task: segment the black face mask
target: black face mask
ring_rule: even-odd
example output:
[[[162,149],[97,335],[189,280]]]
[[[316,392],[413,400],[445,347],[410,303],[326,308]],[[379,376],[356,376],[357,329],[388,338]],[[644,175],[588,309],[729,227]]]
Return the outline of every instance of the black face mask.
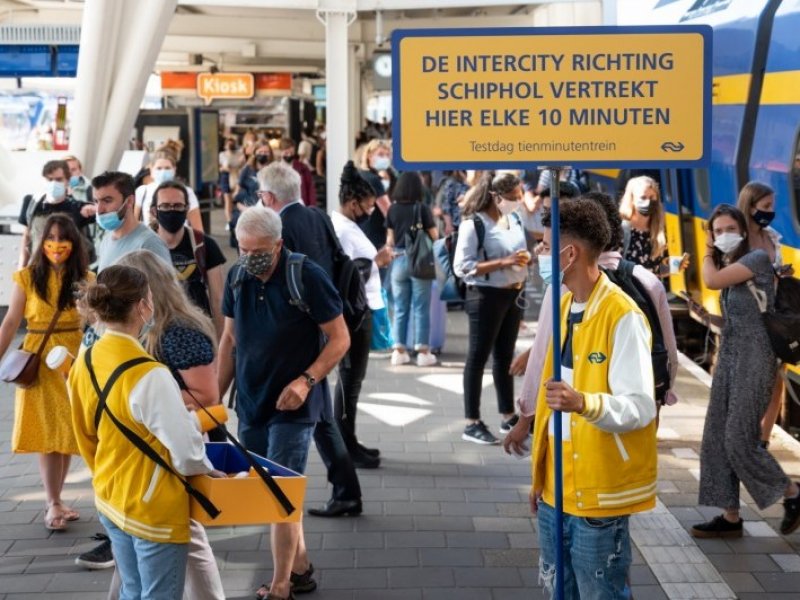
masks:
[[[157,210],[156,212],[158,223],[162,227],[168,232],[173,234],[178,232],[184,226],[186,219],[186,213],[181,211],[165,211]]]
[[[270,159],[268,155],[261,154],[263,155],[256,155],[256,161],[258,164],[265,165],[269,163]]]
[[[294,159],[294,155],[285,155],[284,154],[283,159],[286,163],[292,163]]]
[[[752,217],[753,219],[760,227],[764,228],[770,225],[773,220],[775,216],[775,211],[768,211],[756,210]]]

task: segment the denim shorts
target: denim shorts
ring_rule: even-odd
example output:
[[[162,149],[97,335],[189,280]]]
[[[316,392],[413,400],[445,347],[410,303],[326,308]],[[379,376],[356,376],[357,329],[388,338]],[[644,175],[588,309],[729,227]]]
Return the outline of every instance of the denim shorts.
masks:
[[[306,467],[310,446],[315,426],[315,423],[272,422],[262,425],[249,425],[239,421],[238,433],[240,441],[249,451],[253,452],[300,474],[304,474]]]

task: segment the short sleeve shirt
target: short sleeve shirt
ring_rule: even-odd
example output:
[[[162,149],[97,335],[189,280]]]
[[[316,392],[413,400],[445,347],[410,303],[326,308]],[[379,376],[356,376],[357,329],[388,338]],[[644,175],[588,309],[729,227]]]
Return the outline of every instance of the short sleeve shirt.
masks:
[[[763,324],[757,304],[746,282],[722,290],[721,299],[726,332],[735,329],[740,332],[754,327],[763,328]],[[768,311],[773,308],[775,296],[773,281],[774,275],[769,256],[762,248],[748,252],[737,261],[754,273],[752,281],[757,289],[762,291],[766,294]]]
[[[418,214],[422,223],[423,229],[427,230],[435,227],[435,222],[431,211],[429,207],[421,203],[395,203],[390,208],[386,218],[386,227],[394,231],[395,247],[400,248],[405,248],[405,235],[410,231],[415,219],[415,214]]]
[[[169,250],[164,242],[159,236],[146,226],[140,224],[128,234],[115,240],[112,233],[106,233],[100,244],[98,254],[98,272],[114,264],[125,255],[136,250],[149,250],[161,258],[168,265],[172,264]]]
[[[190,236],[195,235],[190,228],[184,228],[184,234],[182,240],[176,247],[169,250],[171,257],[172,263],[177,273],[178,278],[183,284],[192,302],[206,312],[206,314],[211,315],[211,310],[207,285],[198,267]],[[216,241],[202,233],[203,246],[197,250],[205,253],[205,268],[209,270],[223,265],[226,260]]]
[[[166,328],[160,341],[160,348],[156,358],[167,366],[182,390],[187,388],[179,372],[200,366],[211,364],[214,359],[214,343],[202,332],[176,323]]]
[[[305,302],[309,307],[311,313],[306,313],[289,303],[291,298],[286,281],[288,250],[281,251],[278,267],[266,283],[237,267],[230,269],[223,298],[223,315],[233,319],[236,344],[235,370],[238,396],[237,410],[238,418],[249,425],[261,425],[271,422],[291,422],[314,423],[323,415],[329,416],[331,411],[330,398],[326,381],[320,382],[312,388],[305,403],[295,411],[277,411],[275,407],[278,397],[285,387],[309,368],[319,355],[324,345],[320,325],[331,321],[342,314],[342,303],[337,290],[323,270],[309,259],[305,260],[302,272]]]

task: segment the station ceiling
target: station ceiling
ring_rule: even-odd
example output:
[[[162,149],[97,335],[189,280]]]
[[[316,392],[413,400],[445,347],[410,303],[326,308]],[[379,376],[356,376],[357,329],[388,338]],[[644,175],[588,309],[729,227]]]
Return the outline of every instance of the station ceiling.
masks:
[[[180,0],[156,64],[156,71],[206,71],[213,66],[225,71],[290,72],[324,76],[325,28],[317,17],[317,7],[335,4],[355,7],[358,16],[349,29],[349,40],[358,47],[360,58],[369,59],[375,50],[389,49],[388,38],[396,28],[594,25],[602,23],[602,13],[609,0],[553,0],[529,3],[465,0]],[[0,25],[12,24],[67,25],[80,26],[85,3],[81,0],[0,0]]]

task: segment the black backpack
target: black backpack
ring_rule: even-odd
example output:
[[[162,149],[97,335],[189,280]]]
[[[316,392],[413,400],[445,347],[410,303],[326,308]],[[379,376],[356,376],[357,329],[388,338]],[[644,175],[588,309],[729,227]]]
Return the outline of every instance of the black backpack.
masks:
[[[774,310],[768,311],[766,295],[756,289],[752,279],[747,282],[747,286],[755,298],[764,321],[772,348],[778,358],[786,364],[795,365],[800,363],[800,280],[792,277],[783,277],[778,279]]]
[[[664,340],[663,333],[656,308],[645,288],[633,275],[635,263],[621,258],[616,270],[602,269],[609,279],[623,290],[637,305],[647,318],[652,334],[652,341],[651,354],[655,386],[655,398],[658,404],[663,404],[670,386],[670,374],[669,355]]]
[[[363,324],[369,308],[366,295],[365,284],[371,273],[371,261],[353,260],[343,250],[336,234],[329,216],[323,211],[317,208],[311,208],[321,215],[334,248],[333,263],[333,283],[340,295],[343,305],[343,315],[350,332],[358,331]]]

